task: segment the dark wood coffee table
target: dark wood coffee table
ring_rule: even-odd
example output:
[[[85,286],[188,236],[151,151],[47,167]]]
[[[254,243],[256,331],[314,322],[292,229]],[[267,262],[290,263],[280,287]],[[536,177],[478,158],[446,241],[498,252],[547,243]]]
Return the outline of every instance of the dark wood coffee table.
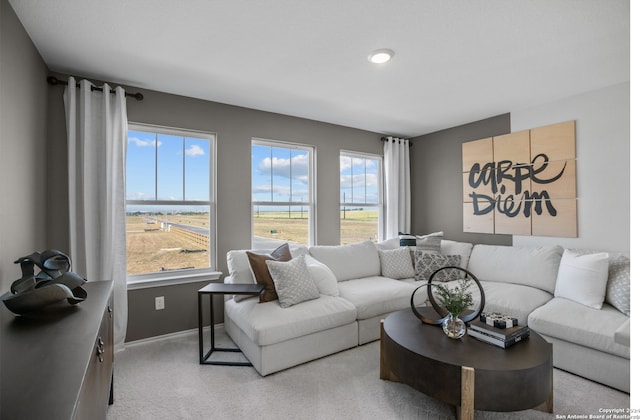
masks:
[[[404,383],[426,394],[456,407],[458,419],[472,419],[474,410],[509,412],[534,408],[553,413],[553,378],[552,345],[532,330],[528,339],[506,349],[482,342],[467,335],[459,340],[449,339],[439,326],[422,324],[408,309],[390,314],[381,324],[380,378]]]

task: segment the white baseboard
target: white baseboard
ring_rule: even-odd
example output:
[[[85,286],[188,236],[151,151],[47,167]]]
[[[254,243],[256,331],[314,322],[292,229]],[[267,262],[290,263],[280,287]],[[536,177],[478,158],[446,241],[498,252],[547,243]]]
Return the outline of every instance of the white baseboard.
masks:
[[[185,330],[162,335],[145,338],[128,342],[125,342],[123,348],[114,349],[116,353],[117,353],[130,347],[134,347],[138,345],[145,344],[183,337],[188,337],[194,335],[198,333],[198,327],[193,329]],[[214,324],[214,329],[224,328],[224,323]],[[203,326],[203,332],[210,332],[210,326]]]

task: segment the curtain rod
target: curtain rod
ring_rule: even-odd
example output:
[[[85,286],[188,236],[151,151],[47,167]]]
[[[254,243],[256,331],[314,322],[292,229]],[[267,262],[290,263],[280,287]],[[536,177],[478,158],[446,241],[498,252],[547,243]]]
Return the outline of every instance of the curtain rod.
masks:
[[[381,137],[381,141],[389,141],[388,137]],[[412,147],[413,145],[413,144],[410,140],[409,142],[409,146]],[[395,140],[392,140],[392,142],[395,142]]]
[[[47,82],[52,85],[68,85],[68,82],[63,80],[58,79],[54,76],[47,77]],[[127,93],[125,90],[125,97],[129,96],[134,98],[139,101],[142,101],[144,97],[143,94],[138,92],[134,93]],[[91,85],[91,91],[103,91],[103,88]],[[76,83],[76,87],[79,87],[81,85],[78,83]],[[115,93],[115,91],[111,89],[110,93]]]

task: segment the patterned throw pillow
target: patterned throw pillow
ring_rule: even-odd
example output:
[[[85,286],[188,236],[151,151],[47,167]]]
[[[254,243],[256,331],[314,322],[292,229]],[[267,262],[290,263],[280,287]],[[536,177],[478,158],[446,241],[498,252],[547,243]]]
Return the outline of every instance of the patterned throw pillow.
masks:
[[[394,279],[402,279],[414,277],[415,273],[409,248],[404,247],[392,250],[380,250],[378,251],[380,258],[382,276]]]
[[[426,235],[424,236],[417,236],[416,241],[416,250],[420,250],[429,252],[434,253],[441,253],[441,242],[442,238],[437,236]]]
[[[272,276],[279,299],[281,307],[286,308],[297,304],[306,301],[319,298],[320,294],[315,284],[307,267],[304,256],[299,256],[287,262],[281,262],[270,260],[265,261]]]
[[[606,290],[606,296],[605,301],[626,315],[630,317],[630,259],[622,255],[612,255],[609,260],[608,279]]]
[[[269,260],[284,261],[288,261],[292,258],[288,244],[287,242],[276,249],[269,255],[258,254],[248,251],[246,252],[255,280],[257,284],[262,284],[265,286],[259,297],[259,302],[262,303],[278,299],[278,297],[272,277],[265,262]]]
[[[416,250],[415,255],[415,280],[428,280],[435,271],[443,267],[450,266],[460,267],[461,255],[448,255],[436,254],[428,251]],[[446,269],[438,272],[432,281],[446,282],[458,279],[464,277],[464,272],[454,269]]]

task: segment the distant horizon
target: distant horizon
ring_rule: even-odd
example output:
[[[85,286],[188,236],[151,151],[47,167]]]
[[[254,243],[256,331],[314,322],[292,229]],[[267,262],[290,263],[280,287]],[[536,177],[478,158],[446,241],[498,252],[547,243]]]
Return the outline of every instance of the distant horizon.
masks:
[[[145,206],[143,205],[128,205],[125,213],[126,215],[141,214],[160,214],[168,212],[172,214],[194,213],[203,214],[209,214],[209,210],[205,211],[192,209],[185,209],[184,206],[176,206],[180,209],[146,210],[130,209],[130,207],[139,206]],[[270,210],[265,210],[253,211],[253,213],[278,213],[287,212],[291,209],[299,214],[300,210],[307,214],[308,209],[301,210],[299,205],[292,205],[290,206],[283,206],[279,209],[274,209],[274,206],[266,206]],[[364,211],[377,210],[374,208],[365,208],[361,206],[346,206],[341,205],[339,211]],[[160,205],[152,205],[156,206],[160,207]]]

